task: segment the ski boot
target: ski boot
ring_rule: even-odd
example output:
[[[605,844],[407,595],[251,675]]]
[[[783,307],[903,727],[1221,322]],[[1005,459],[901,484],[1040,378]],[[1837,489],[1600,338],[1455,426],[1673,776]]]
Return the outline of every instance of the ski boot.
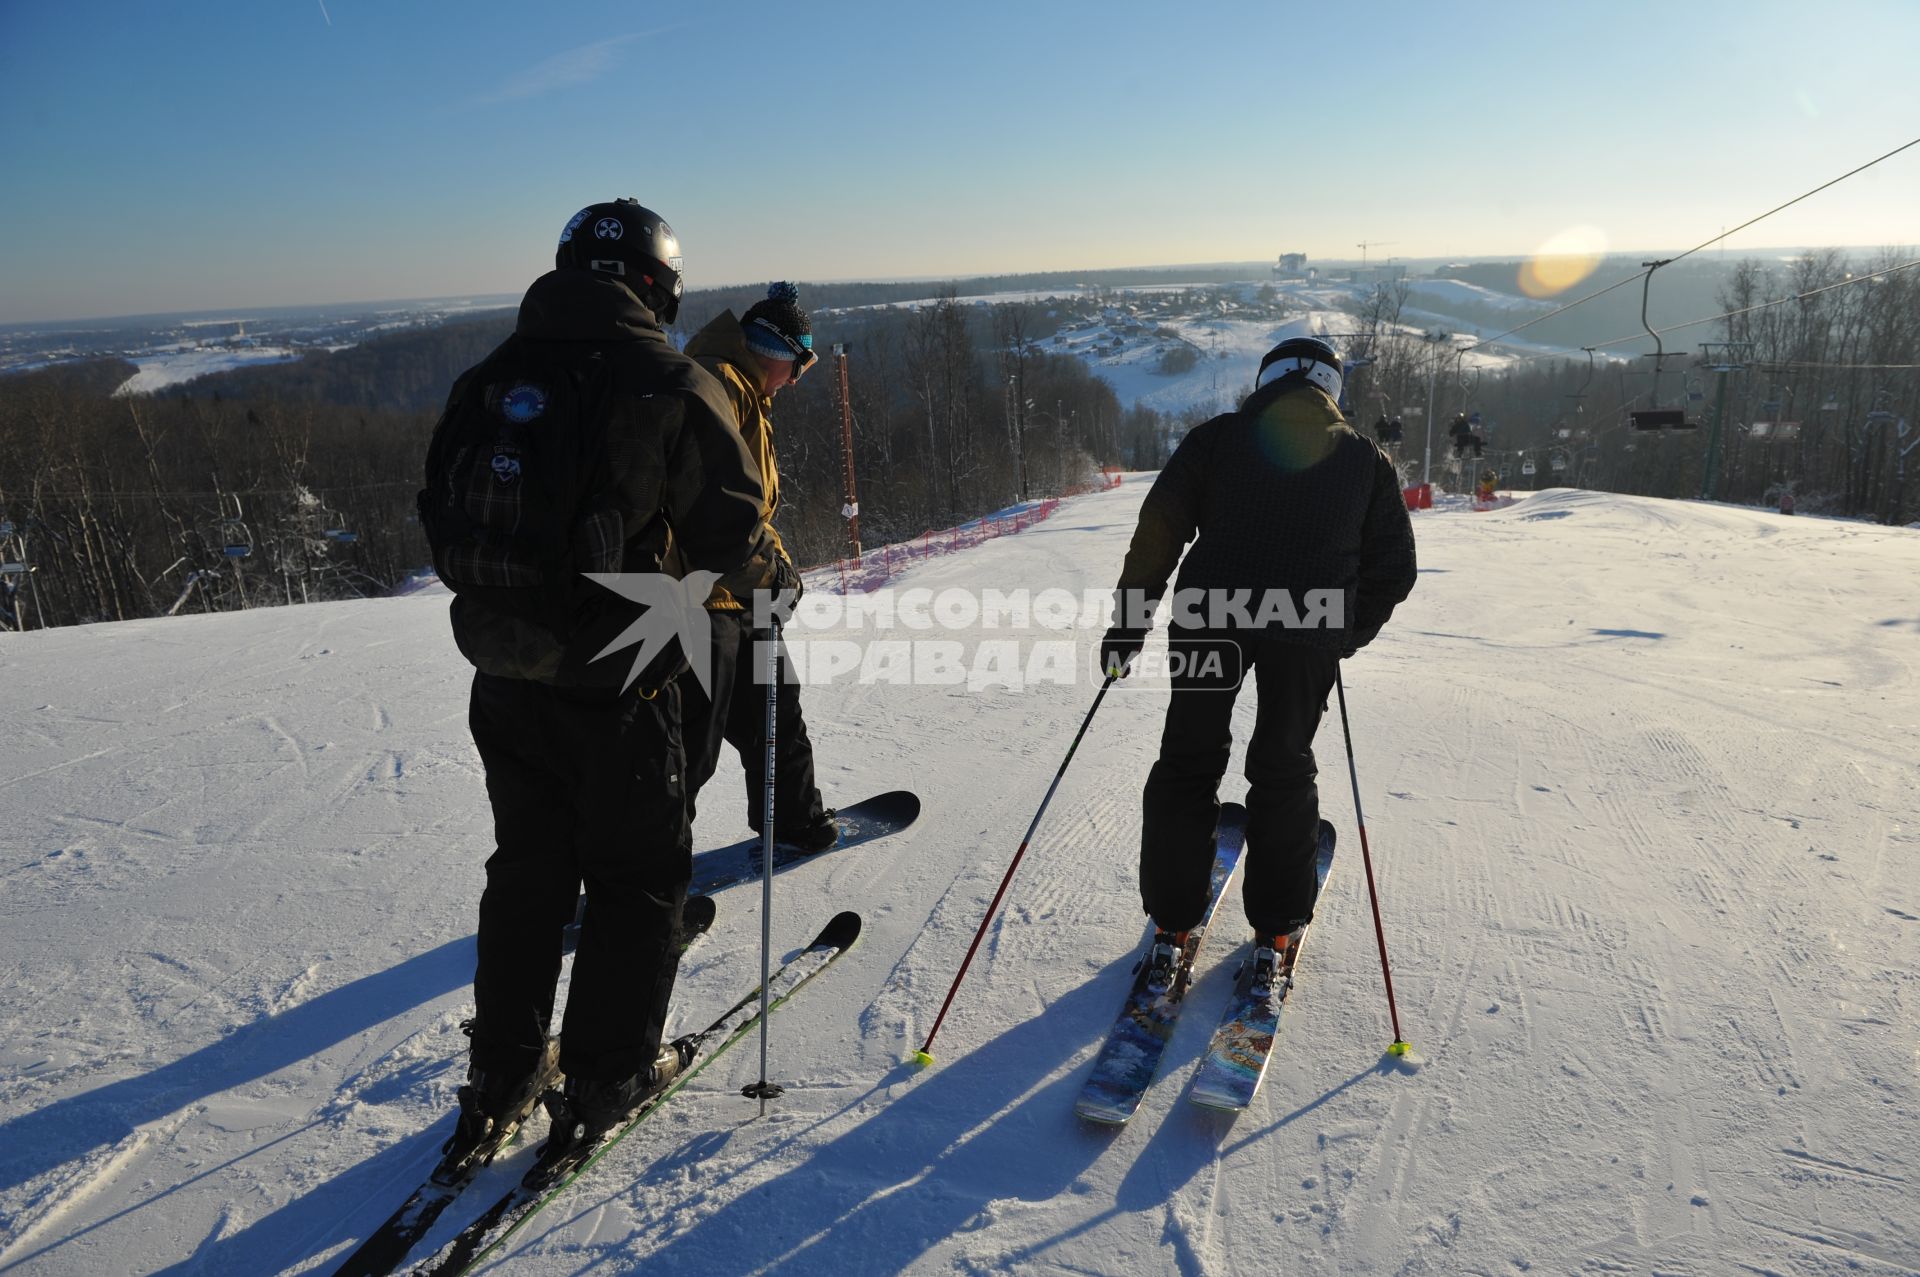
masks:
[[[562,1090],[549,1090],[543,1100],[552,1121],[551,1132],[525,1182],[531,1187],[553,1183],[592,1154],[608,1134],[625,1124],[642,1106],[665,1090],[692,1062],[696,1048],[689,1038],[663,1045],[652,1068],[617,1081],[593,1081],[568,1077]]]
[[[1189,931],[1174,932],[1157,929],[1145,962],[1144,982],[1146,990],[1155,994],[1163,994],[1173,987],[1182,957],[1189,941]]]
[[[1273,936],[1254,936],[1253,968],[1249,985],[1249,995],[1258,999],[1270,999],[1278,989],[1283,991],[1290,979],[1299,941],[1304,930],[1304,926]]]
[[[511,1142],[540,1099],[558,1076],[558,1040],[549,1038],[532,1070],[522,1075],[506,1076],[470,1065],[467,1083],[458,1090],[459,1114],[454,1132],[442,1146],[443,1158],[430,1175],[433,1182],[444,1187],[458,1187],[486,1166]],[[461,1026],[471,1036],[472,1020]]]
[[[789,832],[776,827],[776,845],[805,854],[815,854],[832,848],[838,843],[840,836],[836,809],[825,809],[818,820]]]

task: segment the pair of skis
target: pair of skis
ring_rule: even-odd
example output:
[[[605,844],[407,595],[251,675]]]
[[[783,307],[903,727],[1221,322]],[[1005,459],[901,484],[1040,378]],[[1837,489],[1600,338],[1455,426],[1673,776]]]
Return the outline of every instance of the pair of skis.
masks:
[[[534,1114],[531,1110],[519,1120],[495,1132],[489,1142],[456,1166],[444,1159],[398,1209],[335,1269],[334,1277],[380,1277],[398,1267],[414,1244],[426,1235],[449,1206],[495,1157],[507,1149]],[[710,896],[689,896],[682,909],[680,946],[683,953],[693,941],[710,930],[717,916],[717,906]],[[532,1087],[535,1097],[560,1081],[557,1038],[550,1040]],[[570,953],[577,944],[580,916],[567,928],[563,949]]]
[[[335,1272],[334,1277],[382,1277],[393,1272],[493,1156],[504,1150],[518,1131],[502,1131],[498,1146],[468,1161],[463,1174],[451,1175],[438,1168]],[[812,854],[777,842],[774,857],[775,872],[828,853],[859,846],[907,828],[918,816],[921,801],[909,791],[888,791],[841,809],[836,816],[842,835],[833,847]],[[761,842],[754,840],[697,856],[694,880],[682,916],[683,945],[712,927],[717,912],[710,893],[761,876]],[[647,1102],[628,1125],[600,1143],[551,1190],[556,1193],[596,1157],[712,1059],[759,1023],[758,986],[692,1040],[698,1045],[720,1038],[720,1044],[693,1060],[669,1089]],[[776,1007],[851,945],[861,925],[856,914],[844,913],[836,917],[804,952],[775,972],[769,982],[770,1004]],[[472,1225],[449,1247],[465,1247],[466,1259],[453,1266],[451,1250],[431,1271],[435,1273],[457,1273],[477,1260],[546,1203],[544,1197],[534,1201],[496,1202],[487,1215],[498,1237],[482,1240]],[[574,949],[587,906],[582,895],[564,941],[566,951]],[[553,1166],[536,1167],[547,1178]]]
[[[1075,1104],[1077,1115],[1096,1123],[1121,1126],[1134,1116],[1156,1075],[1193,978],[1194,965],[1225,890],[1244,851],[1246,811],[1237,803],[1222,804],[1216,830],[1216,851],[1208,909],[1200,925],[1190,930],[1171,981],[1161,990],[1149,985],[1149,963],[1143,959],[1122,1009]],[[1189,1099],[1200,1106],[1227,1111],[1241,1111],[1250,1105],[1265,1073],[1287,993],[1292,987],[1297,944],[1290,947],[1285,971],[1275,973],[1268,989],[1256,988],[1251,951],[1241,961],[1235,989],[1189,1091]],[[1316,853],[1316,876],[1322,887],[1330,871],[1334,848],[1334,828],[1322,821]]]
[[[646,1118],[685,1087],[705,1066],[750,1033],[760,1019],[760,988],[757,984],[708,1026],[677,1041],[689,1062],[669,1085],[643,1102],[623,1123],[593,1141],[538,1160],[523,1177],[441,1249],[410,1271],[430,1277],[455,1277],[495,1254],[531,1219]],[[410,1249],[430,1231],[435,1221],[479,1172],[451,1184],[438,1184],[431,1178],[335,1271],[334,1277],[384,1277],[396,1270]],[[862,925],[858,913],[837,914],[803,951],[774,971],[769,981],[770,1006],[777,1009],[834,962],[856,942]]]

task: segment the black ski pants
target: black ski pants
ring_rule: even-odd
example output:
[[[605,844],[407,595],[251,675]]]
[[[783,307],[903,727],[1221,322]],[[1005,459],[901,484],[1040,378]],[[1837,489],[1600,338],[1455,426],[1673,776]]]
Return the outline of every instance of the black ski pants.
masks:
[[[684,677],[690,821],[698,794],[716,770],[723,742],[732,745],[740,757],[745,775],[748,824],[757,833],[763,830],[766,739],[765,643],[771,639],[771,629],[753,627],[751,614],[743,610],[715,610],[708,613],[712,627],[710,691],[703,691],[691,676]],[[776,700],[775,779],[776,831],[804,829],[824,818],[824,804],[816,783],[813,753],[800,706],[799,686],[791,677],[790,661],[783,641],[780,654],[781,677]]]
[[[615,699],[574,694],[534,682],[476,674],[471,698],[470,726],[485,768],[497,848],[486,864],[487,884],[480,905],[473,1056],[480,1069],[514,1075],[531,1068],[551,1027],[566,928],[583,884],[590,901],[579,937],[563,1024],[561,1066],[567,1075],[593,1081],[619,1081],[652,1066],[658,1052],[679,960],[677,934],[691,869],[678,679],[647,701],[631,690]]]
[[[1226,650],[1238,653],[1245,679],[1237,686],[1228,685],[1239,671],[1228,669],[1226,681],[1189,672],[1175,674],[1159,753],[1144,790],[1141,877],[1142,904],[1161,929],[1187,930],[1203,920],[1209,900],[1219,786],[1230,761],[1233,708],[1249,682],[1257,685],[1257,708],[1246,760],[1248,822],[1243,891],[1247,919],[1258,935],[1272,936],[1311,920],[1317,889],[1314,859],[1318,822],[1317,767],[1311,745],[1335,679],[1338,653],[1245,632],[1174,630],[1169,639],[1176,653]]]

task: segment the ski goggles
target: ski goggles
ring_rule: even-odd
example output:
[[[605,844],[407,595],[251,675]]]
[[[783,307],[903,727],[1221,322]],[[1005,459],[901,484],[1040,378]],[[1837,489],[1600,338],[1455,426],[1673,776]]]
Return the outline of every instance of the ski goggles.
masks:
[[[816,362],[817,356],[811,345],[812,339],[809,333],[796,339],[788,335],[767,319],[757,317],[752,321],[754,326],[770,334],[792,353],[795,365],[790,378],[795,381],[799,380],[803,373]]]

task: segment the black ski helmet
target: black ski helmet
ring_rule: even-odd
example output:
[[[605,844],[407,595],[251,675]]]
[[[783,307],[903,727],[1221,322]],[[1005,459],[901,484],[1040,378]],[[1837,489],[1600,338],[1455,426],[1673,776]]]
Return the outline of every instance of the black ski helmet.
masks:
[[[1343,380],[1343,366],[1339,355],[1327,341],[1319,337],[1301,336],[1287,339],[1270,350],[1262,359],[1255,387],[1261,387],[1289,377],[1299,377],[1317,386],[1338,402]]]
[[[619,277],[664,324],[673,323],[684,288],[682,255],[677,237],[662,217],[628,197],[611,202],[591,205],[577,212],[562,230],[556,253],[555,268],[601,271]]]

